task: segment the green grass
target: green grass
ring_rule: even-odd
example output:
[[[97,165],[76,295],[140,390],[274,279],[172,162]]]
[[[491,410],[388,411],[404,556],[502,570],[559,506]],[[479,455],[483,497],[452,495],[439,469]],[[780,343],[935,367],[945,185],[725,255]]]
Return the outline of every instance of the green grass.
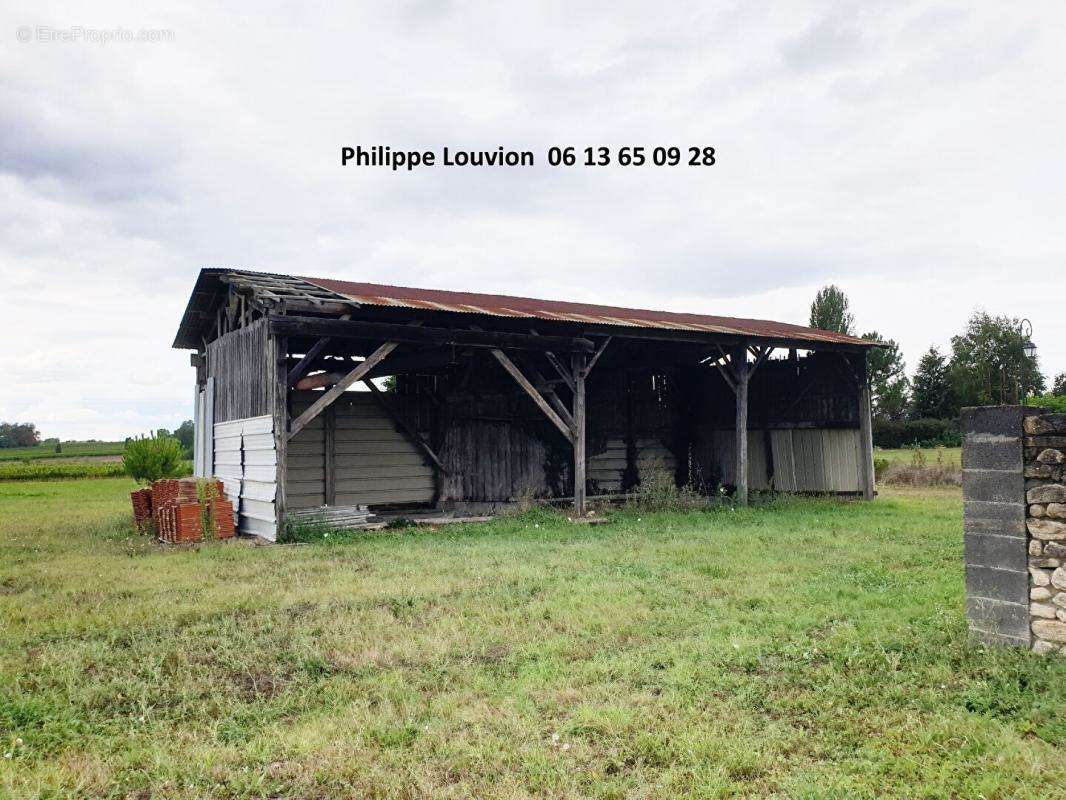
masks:
[[[80,457],[92,457],[122,455],[125,446],[124,442],[72,442],[62,442],[60,453],[56,453],[54,444],[44,445],[44,444],[31,447],[0,448],[0,462],[8,461]]]
[[[961,456],[962,448],[919,448],[926,460],[927,465],[936,465],[938,457],[942,458],[945,464],[952,464],[961,468]],[[914,448],[900,448],[898,449],[875,449],[874,454],[875,459],[885,459],[894,464],[910,465],[914,457]]]
[[[0,797],[420,797],[1051,798],[1066,790],[1066,659],[983,648],[968,639],[963,612],[961,502],[958,490],[885,490],[873,504],[805,500],[741,512],[616,515],[612,525],[579,528],[545,512],[435,532],[409,529],[339,537],[306,546],[260,548],[237,542],[168,550],[130,534],[127,479],[0,484],[0,738],[12,758],[0,760]]]

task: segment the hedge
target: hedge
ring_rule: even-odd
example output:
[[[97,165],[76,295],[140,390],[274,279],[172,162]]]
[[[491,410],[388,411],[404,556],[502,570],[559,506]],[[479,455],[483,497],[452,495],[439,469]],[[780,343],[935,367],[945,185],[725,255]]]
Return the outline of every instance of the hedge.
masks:
[[[894,421],[874,418],[872,429],[874,446],[891,449],[914,446],[923,447],[959,447],[962,443],[962,436],[958,419],[927,419]]]
[[[1066,395],[1052,395],[1048,394],[1031,398],[1027,401],[1027,405],[1044,408],[1054,412],[1066,413]]]

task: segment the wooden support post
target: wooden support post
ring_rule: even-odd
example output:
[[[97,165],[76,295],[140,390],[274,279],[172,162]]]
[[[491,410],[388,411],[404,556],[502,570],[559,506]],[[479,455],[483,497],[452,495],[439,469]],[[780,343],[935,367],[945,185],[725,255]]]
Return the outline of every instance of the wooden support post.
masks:
[[[324,410],[343,394],[351,385],[360,380],[393,350],[399,343],[390,341],[385,343],[359,364],[319,398],[299,417],[293,421],[288,434],[289,440],[295,436]],[[284,370],[279,368],[284,375]]]
[[[735,442],[736,450],[735,471],[735,499],[738,505],[747,506],[749,485],[748,476],[748,392],[750,375],[747,365],[747,349],[742,343],[733,349],[731,357],[734,378],[736,383],[735,392],[736,405],[735,424]]]
[[[573,440],[574,462],[574,512],[577,517],[584,517],[586,513],[586,362],[585,354],[573,354],[572,359],[572,372],[574,383],[573,417],[574,421]]]
[[[868,365],[868,351],[864,351],[861,356],[862,360],[861,368],[858,372],[860,437],[859,446],[860,453],[859,466],[860,471],[859,480],[860,489],[865,500],[873,500],[875,493],[875,473],[873,459],[871,394]]]
[[[324,437],[324,504],[328,506],[335,505],[336,495],[336,406],[331,406],[323,413]]]
[[[268,347],[268,352],[272,349],[272,355],[275,367],[274,372],[274,394],[272,411],[276,456],[275,521],[275,540],[281,538],[284,532],[286,507],[287,436],[286,431],[288,416],[287,349],[287,338],[283,336],[271,336],[269,341],[273,343],[273,348]]]
[[[526,378],[508,356],[498,349],[492,349],[490,352],[519,385],[531,398],[545,415],[569,441],[574,442],[574,433],[552,408],[544,398]]]

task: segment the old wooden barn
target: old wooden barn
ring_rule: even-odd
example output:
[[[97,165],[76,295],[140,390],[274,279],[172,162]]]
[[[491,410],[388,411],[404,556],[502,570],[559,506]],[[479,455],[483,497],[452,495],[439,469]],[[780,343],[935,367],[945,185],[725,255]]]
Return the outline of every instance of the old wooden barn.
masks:
[[[325,507],[419,507],[461,511],[490,509],[528,497],[570,502],[583,515],[588,496],[625,494],[653,469],[667,469],[676,482],[709,493],[724,488],[744,504],[750,489],[851,494],[871,499],[874,488],[866,341],[840,334],[774,322],[266,274],[236,269],[201,270],[173,346],[191,350],[196,373],[196,474],[220,476],[239,509],[239,531],[275,540],[288,512]],[[372,379],[391,377],[383,390]]]

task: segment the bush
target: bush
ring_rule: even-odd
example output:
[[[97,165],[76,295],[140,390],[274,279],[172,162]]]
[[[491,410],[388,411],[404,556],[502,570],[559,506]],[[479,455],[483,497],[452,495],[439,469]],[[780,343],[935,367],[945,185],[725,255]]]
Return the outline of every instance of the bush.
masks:
[[[885,470],[884,478],[879,478],[880,482],[890,485],[925,486],[961,485],[961,466],[957,463],[946,459],[942,448],[937,448],[935,464],[930,465],[923,451],[916,448],[912,453],[910,465],[899,464],[891,465]]]
[[[1047,409],[1051,411],[1062,413],[1066,413],[1066,395],[1056,395],[1048,394],[1031,398],[1027,401],[1027,405],[1034,406]]]
[[[129,440],[126,445],[122,462],[126,472],[137,482],[146,485],[160,479],[178,477],[185,474],[185,462],[183,448],[179,441],[170,437],[147,437]]]
[[[962,445],[962,436],[958,419],[926,419],[895,421],[875,418],[872,429],[874,446],[889,449],[908,447],[958,447]]]
[[[679,511],[709,508],[709,501],[690,486],[678,487],[672,473],[663,466],[653,466],[642,470],[641,481],[633,490],[634,497],[628,502],[631,506],[648,511]]]
[[[880,481],[890,465],[890,460],[883,458],[875,458],[874,461],[875,480],[879,482]]]

